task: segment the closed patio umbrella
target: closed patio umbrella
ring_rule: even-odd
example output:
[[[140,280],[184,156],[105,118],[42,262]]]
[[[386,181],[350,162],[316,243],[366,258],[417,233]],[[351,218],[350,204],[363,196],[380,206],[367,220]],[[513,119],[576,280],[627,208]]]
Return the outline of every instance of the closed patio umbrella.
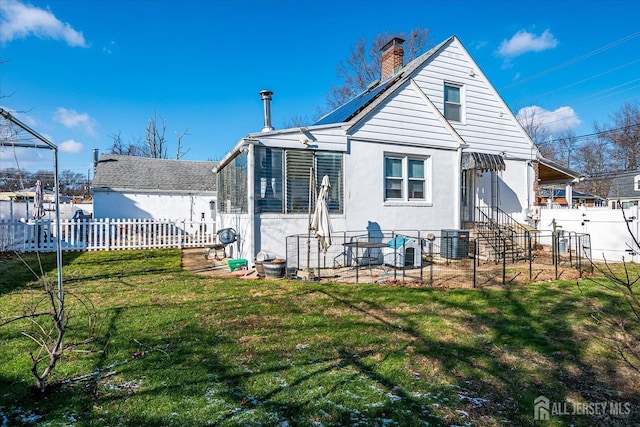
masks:
[[[37,180],[35,185],[34,204],[33,217],[37,220],[45,216],[44,205],[42,184],[40,180]]]
[[[43,202],[43,192],[41,180],[37,180],[35,186],[34,201],[34,205],[33,216],[36,221],[40,219],[45,215]],[[40,224],[37,224],[36,231],[36,241],[39,248],[41,243],[42,233],[42,228]]]
[[[332,243],[331,238],[332,229],[330,221],[328,209],[326,201],[327,192],[331,186],[329,181],[329,177],[325,175],[322,180],[321,187],[317,200],[311,224],[311,230],[314,230],[317,238],[318,238],[321,249],[326,253]]]

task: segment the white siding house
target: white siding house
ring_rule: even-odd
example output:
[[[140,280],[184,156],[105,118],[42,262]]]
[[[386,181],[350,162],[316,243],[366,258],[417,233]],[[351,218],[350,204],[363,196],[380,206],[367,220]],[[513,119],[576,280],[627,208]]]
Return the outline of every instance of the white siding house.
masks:
[[[332,185],[328,204],[334,231],[365,230],[373,226],[382,230],[423,230],[458,229],[474,221],[477,207],[489,206],[501,209],[519,221],[525,222],[529,208],[533,205],[538,151],[507,106],[458,39],[453,36],[405,66],[392,66],[393,72],[353,99],[306,128],[273,130],[267,113],[263,130],[241,139],[219,164],[219,227],[234,227],[239,234],[238,255],[252,260],[260,250],[282,257],[286,257],[285,236],[306,233],[308,228],[309,170],[313,165],[312,180],[318,185],[324,175],[329,175]],[[385,62],[385,50],[402,50],[402,40],[395,39],[382,49]],[[270,93],[263,93],[265,112],[269,112]]]
[[[166,219],[174,221],[215,221],[216,179],[213,170],[218,163],[160,159],[109,154],[103,154],[95,166],[95,173],[92,184],[94,218],[159,219]]]

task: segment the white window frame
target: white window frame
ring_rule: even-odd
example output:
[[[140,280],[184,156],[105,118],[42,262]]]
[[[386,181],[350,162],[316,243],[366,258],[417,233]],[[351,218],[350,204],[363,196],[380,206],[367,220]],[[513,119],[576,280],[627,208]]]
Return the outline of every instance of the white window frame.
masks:
[[[384,202],[388,203],[431,204],[431,190],[432,186],[431,171],[431,156],[407,154],[389,153],[385,153],[383,160],[383,177],[384,175],[383,192]],[[424,185],[423,192],[425,197],[419,198],[411,197],[409,193],[410,188],[409,183],[418,179],[409,177],[409,161],[414,160],[423,161],[423,169],[424,175],[421,179]],[[402,172],[401,177],[389,177],[387,173],[387,159],[397,159],[402,161]],[[387,184],[388,180],[401,181],[401,197],[387,197]]]
[[[445,81],[443,87],[443,114],[446,119],[451,122],[456,123],[465,123],[465,116],[466,112],[465,105],[465,94],[464,85],[462,84],[449,81]],[[448,102],[446,98],[447,87],[451,87],[458,88],[460,100],[458,104],[452,102]],[[459,120],[450,119],[447,115],[447,103],[454,104],[459,106]]]
[[[640,191],[640,175],[636,175],[635,177],[634,175],[634,190],[636,191]]]

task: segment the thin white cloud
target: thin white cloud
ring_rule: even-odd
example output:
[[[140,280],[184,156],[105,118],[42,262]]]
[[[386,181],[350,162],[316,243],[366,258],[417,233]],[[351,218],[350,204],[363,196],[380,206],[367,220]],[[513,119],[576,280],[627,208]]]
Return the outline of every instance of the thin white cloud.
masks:
[[[557,40],[547,28],[541,35],[537,35],[524,30],[519,31],[508,40],[504,39],[496,53],[500,56],[506,58],[513,58],[529,52],[540,52],[546,50],[555,48],[558,44]]]
[[[0,169],[12,168],[24,170],[30,170],[36,168],[46,168],[53,165],[49,150],[39,150],[28,148],[9,146],[0,146]]]
[[[551,111],[535,105],[533,106],[525,107],[519,110],[516,116],[520,122],[534,119],[537,123],[542,125],[552,134],[557,134],[567,130],[574,130],[582,123],[576,112],[570,106],[563,106]]]
[[[2,0],[0,3],[0,42],[6,43],[16,39],[25,38],[31,36],[65,41],[69,46],[76,47],[87,47],[87,44],[82,33],[72,28],[70,24],[60,21],[51,11],[43,9],[27,4],[22,3],[16,0]]]
[[[73,140],[67,140],[60,144],[58,147],[61,152],[76,154],[82,152],[84,147],[82,143],[77,142]]]
[[[117,46],[115,41],[111,40],[108,44],[103,46],[102,51],[107,54],[109,55],[113,54],[117,47]]]
[[[53,119],[68,128],[83,128],[88,134],[95,135],[96,133],[94,129],[95,121],[86,113],[79,113],[72,109],[67,109],[63,107],[59,107],[54,114]]]
[[[489,44],[488,42],[483,40],[484,41],[480,41],[472,42],[470,46],[470,47],[475,50],[480,50],[484,48]]]

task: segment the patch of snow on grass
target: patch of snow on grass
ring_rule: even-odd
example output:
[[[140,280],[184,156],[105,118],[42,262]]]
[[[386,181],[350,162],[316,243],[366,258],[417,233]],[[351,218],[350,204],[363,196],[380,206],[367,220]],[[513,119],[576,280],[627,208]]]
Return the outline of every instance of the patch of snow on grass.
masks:
[[[361,398],[362,397],[350,391],[346,391],[345,394],[347,396],[355,400],[360,400]]]
[[[40,415],[30,413],[28,414],[23,414],[18,417],[19,420],[24,423],[35,423],[40,419],[43,417]]]
[[[458,393],[458,396],[461,401],[469,401],[471,406],[474,408],[482,407],[486,402],[489,402],[489,399],[486,399],[478,397],[472,397],[465,395],[461,393]]]
[[[401,401],[404,399],[400,396],[396,395],[392,393],[388,393],[387,395],[390,401],[394,402]]]

